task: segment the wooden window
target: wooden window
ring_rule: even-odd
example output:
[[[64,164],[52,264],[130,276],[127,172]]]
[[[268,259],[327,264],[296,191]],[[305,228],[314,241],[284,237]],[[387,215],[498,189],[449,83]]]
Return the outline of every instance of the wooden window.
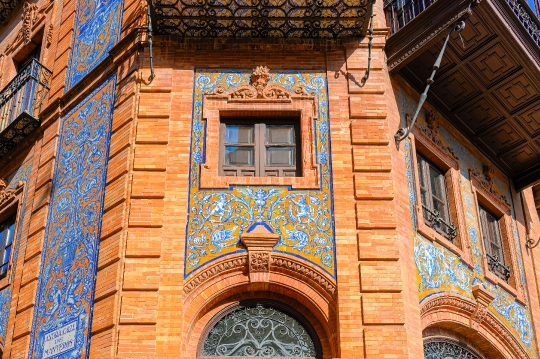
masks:
[[[456,227],[451,223],[450,214],[447,198],[446,189],[446,181],[444,173],[419,153],[417,153],[418,172],[423,215],[425,223],[449,240],[452,241],[457,235]]]
[[[234,119],[222,119],[220,126],[220,175],[229,176],[258,177],[295,177],[300,176],[300,149],[298,148],[299,122],[297,118],[260,118],[256,120],[238,118]]]
[[[481,205],[479,207],[480,221],[488,265],[489,270],[500,278],[508,282],[510,278],[510,267],[506,265],[503,247],[502,237],[500,227],[499,220],[491,212]]]
[[[13,216],[0,223],[0,260],[1,258],[0,267],[0,280],[6,277],[8,272],[11,253],[14,236],[15,228],[15,216]]]

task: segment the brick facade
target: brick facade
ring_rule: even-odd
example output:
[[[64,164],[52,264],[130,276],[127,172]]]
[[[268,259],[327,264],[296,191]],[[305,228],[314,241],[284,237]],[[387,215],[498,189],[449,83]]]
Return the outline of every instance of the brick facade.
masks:
[[[537,250],[528,249],[524,243],[540,233],[532,188],[517,193],[503,174],[495,170],[494,193],[474,181],[468,170],[481,171],[481,166],[493,164],[439,113],[441,130],[433,136],[461,151],[454,165],[452,212],[459,226],[459,241],[450,245],[419,225],[414,150],[432,147],[434,152],[448,153],[416,129],[408,140],[396,146],[393,136],[419,95],[401,78],[388,72],[384,47],[388,35],[382,0],[376,2],[371,76],[364,87],[359,83],[367,68],[368,38],[358,41],[295,40],[290,42],[268,39],[194,41],[170,36],[156,36],[153,40],[154,79],[150,80],[145,1],[124,0],[119,37],[98,63],[67,88],[66,75],[71,82],[70,65],[77,13],[83,1],[38,2],[39,15],[31,27],[32,42],[19,39],[21,7],[0,37],[0,85],[5,86],[15,75],[15,64],[44,37],[40,59],[52,72],[50,90],[40,117],[41,127],[0,161],[0,178],[8,179],[8,188],[16,188],[15,180],[24,182],[24,195],[20,194],[16,247],[8,280],[0,290],[3,297],[0,346],[4,358],[43,358],[42,352],[32,351],[39,307],[40,281],[44,272],[47,235],[55,205],[52,198],[63,119],[112,74],[116,78],[101,214],[90,325],[86,337],[88,350],[71,355],[82,358],[197,358],[202,341],[216,315],[233,304],[250,299],[275,300],[293,308],[311,324],[322,346],[321,358],[423,359],[423,338],[453,338],[485,358],[537,358],[540,320],[535,268],[540,266]],[[204,94],[205,143],[206,163],[201,163],[200,187],[209,191],[244,186],[317,192],[323,177],[318,139],[325,138],[313,123],[321,120],[320,104],[327,105],[331,198],[332,271],[301,252],[271,250],[280,237],[260,226],[239,236],[236,248],[188,270],[188,233],[192,211],[194,137],[196,78],[198,69],[231,69],[247,74],[258,66],[267,66],[271,74],[321,70],[327,101],[308,93],[295,99],[294,89],[286,89],[291,102],[257,99],[233,102],[226,94]],[[240,178],[232,180],[217,173],[219,111],[266,113],[302,110],[302,146],[314,146],[303,160],[305,169],[303,178]],[[509,205],[503,209],[512,279],[508,284],[488,272],[480,242],[472,242],[471,230],[480,232],[476,202],[488,201],[488,193],[506,196]],[[426,262],[431,260],[442,274],[430,274]],[[256,251],[265,262],[258,267],[252,266]],[[426,114],[422,111],[419,128],[427,128]],[[440,286],[425,285],[431,280],[441,280]],[[423,248],[434,257],[418,256]]]

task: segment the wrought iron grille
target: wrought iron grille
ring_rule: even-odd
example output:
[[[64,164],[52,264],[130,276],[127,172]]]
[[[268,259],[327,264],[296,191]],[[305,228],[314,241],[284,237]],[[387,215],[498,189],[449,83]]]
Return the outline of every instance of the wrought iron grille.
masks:
[[[501,262],[501,260],[497,255],[493,255],[493,256],[487,253],[486,252],[486,256],[489,270],[500,278],[508,282],[510,278],[511,274],[510,267],[505,265]]]
[[[173,34],[185,37],[248,37],[307,38],[327,38],[356,37],[363,36],[364,24],[370,0],[254,0],[250,1],[242,0],[154,0],[154,18],[156,22],[156,29],[157,33]]]
[[[387,26],[391,28],[391,33],[393,34],[401,29],[416,17],[428,7],[433,4],[436,0],[386,0],[384,3],[385,12],[387,21]]]
[[[51,71],[46,68],[35,59],[32,59],[0,93],[0,157],[12,148],[32,131],[39,126],[38,116],[43,102],[49,90],[49,83],[51,75]]]
[[[467,349],[457,344],[447,341],[431,341],[424,343],[424,359],[482,359]]]
[[[540,22],[529,7],[528,5],[524,4],[519,0],[506,0],[506,1],[532,38],[537,45],[540,46]]]
[[[426,207],[427,206],[422,205],[424,219],[427,225],[443,235],[447,239],[452,242],[455,237],[457,237],[457,230],[455,225],[451,223],[446,222],[441,216],[438,210],[434,210],[432,211]]]
[[[20,0],[0,0],[0,24],[2,24],[10,15],[15,8],[20,2]]]
[[[317,353],[312,339],[306,330],[298,321],[287,314],[270,307],[257,304],[251,307],[242,307],[231,312],[219,320],[210,331],[203,345],[202,356],[256,357],[315,358]]]

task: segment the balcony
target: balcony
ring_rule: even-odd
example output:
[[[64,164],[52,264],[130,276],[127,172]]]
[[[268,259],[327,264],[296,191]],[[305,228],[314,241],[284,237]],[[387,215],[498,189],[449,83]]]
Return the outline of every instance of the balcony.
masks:
[[[393,0],[386,3],[385,11],[389,25],[393,32],[386,44],[389,70],[404,77],[419,93],[423,92],[444,39],[458,20],[464,20],[467,24],[460,36],[454,33],[451,37],[440,68],[430,89],[427,99],[459,130],[502,170],[510,177],[518,191],[540,181],[540,22],[524,0],[438,0],[434,1],[410,0]]]
[[[216,38],[312,38],[334,39],[345,37],[357,37],[364,36],[367,24],[368,10],[371,5],[371,1],[365,0],[332,0],[328,1],[298,0],[268,0],[258,1],[230,0],[155,0],[152,9],[153,26],[157,34],[177,35],[181,37]]]
[[[5,88],[0,93],[0,157],[6,154],[40,125],[40,121],[38,117],[41,107],[49,89],[48,85],[51,77],[51,71],[46,68],[34,59],[27,64]]]

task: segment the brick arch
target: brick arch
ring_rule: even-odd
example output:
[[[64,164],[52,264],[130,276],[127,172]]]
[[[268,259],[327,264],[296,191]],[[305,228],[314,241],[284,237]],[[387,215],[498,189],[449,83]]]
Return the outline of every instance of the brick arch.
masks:
[[[449,293],[443,293],[430,298],[421,304],[421,318],[424,337],[434,336],[445,336],[457,339],[469,344],[488,359],[531,359],[519,341],[513,334],[495,315],[475,301]]]
[[[211,267],[206,269],[205,280],[198,282],[196,286],[188,286],[189,290],[185,297],[184,304],[184,319],[185,327],[183,331],[185,335],[183,352],[186,353],[186,357],[195,358],[197,354],[197,349],[205,328],[215,315],[225,308],[237,302],[253,299],[265,299],[279,302],[295,309],[308,320],[315,331],[321,343],[323,359],[337,357],[337,315],[335,311],[337,307],[334,296],[317,285],[312,281],[307,280],[301,271],[295,272],[281,272],[274,270],[270,270],[268,280],[263,282],[250,282],[248,274],[247,258],[246,253],[229,257],[216,263]],[[225,265],[225,261],[233,261],[233,264]],[[214,268],[220,269],[217,274]]]

